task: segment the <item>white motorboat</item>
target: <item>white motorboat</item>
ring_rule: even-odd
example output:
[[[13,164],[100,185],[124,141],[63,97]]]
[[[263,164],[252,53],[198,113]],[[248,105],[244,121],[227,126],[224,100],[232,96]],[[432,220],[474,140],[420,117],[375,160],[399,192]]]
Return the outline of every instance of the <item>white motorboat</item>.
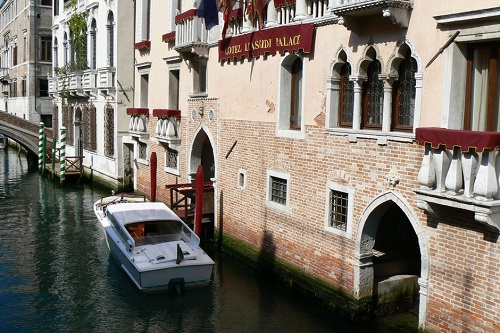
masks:
[[[138,288],[142,291],[170,290],[178,293],[189,287],[207,285],[211,280],[214,262],[200,247],[200,239],[178,216],[163,203],[146,201],[145,197],[134,195],[118,194],[103,198],[94,204],[94,212],[102,225],[108,246],[112,254],[116,257],[122,268]]]

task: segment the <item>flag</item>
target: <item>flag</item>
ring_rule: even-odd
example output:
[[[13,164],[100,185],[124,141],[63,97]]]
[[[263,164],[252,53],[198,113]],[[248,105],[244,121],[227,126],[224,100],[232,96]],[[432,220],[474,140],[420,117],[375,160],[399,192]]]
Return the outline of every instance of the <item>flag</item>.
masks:
[[[263,23],[264,13],[268,4],[270,0],[251,0],[251,1],[248,7],[247,6],[247,11],[252,14],[252,23],[258,22],[258,26],[259,30],[263,28]]]
[[[224,24],[222,30],[222,39],[225,39],[227,28],[228,28],[229,16],[232,10],[233,5],[235,0],[219,0],[218,7],[223,10],[223,16]]]
[[[201,0],[198,9],[198,16],[204,18],[205,22],[206,29],[209,30],[213,28],[214,26],[218,25],[218,12],[216,0]]]

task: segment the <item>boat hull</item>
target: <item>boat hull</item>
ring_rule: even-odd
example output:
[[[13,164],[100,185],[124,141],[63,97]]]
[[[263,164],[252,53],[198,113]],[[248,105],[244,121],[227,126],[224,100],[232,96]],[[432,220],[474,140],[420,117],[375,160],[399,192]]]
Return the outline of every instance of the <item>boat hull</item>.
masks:
[[[179,264],[173,263],[154,269],[141,269],[124,250],[125,247],[121,241],[114,239],[110,233],[105,229],[106,240],[110,251],[120,265],[123,270],[140,291],[147,292],[163,291],[171,289],[171,281],[183,281],[183,287],[190,288],[208,285],[211,280],[214,263],[200,248],[200,255],[206,256],[204,262],[192,262],[184,261]]]

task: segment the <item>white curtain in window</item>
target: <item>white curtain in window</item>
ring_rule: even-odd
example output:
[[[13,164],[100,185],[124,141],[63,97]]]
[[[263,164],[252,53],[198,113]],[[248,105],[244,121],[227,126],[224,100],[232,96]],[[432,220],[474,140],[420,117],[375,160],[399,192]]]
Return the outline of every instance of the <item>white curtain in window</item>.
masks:
[[[471,109],[472,109],[471,115],[472,119],[472,130],[482,131],[486,131],[487,127],[487,123],[488,81],[488,62],[490,53],[489,49],[475,49],[473,56],[473,62],[474,72],[472,85],[473,85]]]

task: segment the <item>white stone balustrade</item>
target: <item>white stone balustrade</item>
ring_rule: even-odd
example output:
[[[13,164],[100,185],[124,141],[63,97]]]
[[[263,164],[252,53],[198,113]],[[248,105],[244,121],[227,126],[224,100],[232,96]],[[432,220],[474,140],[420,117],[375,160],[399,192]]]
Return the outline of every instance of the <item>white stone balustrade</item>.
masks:
[[[142,114],[138,115],[132,115],[130,120],[129,122],[129,126],[128,128],[131,133],[143,134],[147,134],[148,124],[148,118],[145,114]]]
[[[97,78],[97,80],[98,88],[105,89],[114,88],[115,86],[115,68],[113,67],[104,67],[106,68],[102,68],[98,69]]]
[[[155,130],[155,134],[157,138],[169,141],[176,140],[180,138],[179,132],[180,126],[180,118],[174,117],[167,117],[163,118],[159,118]]]
[[[82,74],[80,73],[73,73],[69,75],[69,89],[74,90],[82,89]]]
[[[96,88],[97,74],[95,71],[89,70],[91,71],[85,71],[82,75],[82,85],[83,89],[92,89]]]
[[[456,147],[451,151],[441,146],[437,149],[431,148],[430,144],[426,144],[425,148],[425,152],[418,177],[418,180],[422,188],[433,190],[438,193],[445,193],[455,195],[461,195],[467,198],[474,198],[478,200],[491,200],[499,196],[500,156],[497,149],[490,151],[486,149],[482,152],[475,152],[472,148],[469,152],[463,153],[460,147]]]
[[[48,89],[49,93],[53,93],[57,92],[57,78],[48,76]]]
[[[204,26],[203,20],[195,15],[191,17],[178,22],[176,25],[175,46],[180,46],[187,45],[195,43],[206,43],[208,40],[208,32]]]
[[[308,0],[307,3],[307,9],[308,17],[313,18],[320,18],[328,15],[327,11],[329,3],[329,0]]]

